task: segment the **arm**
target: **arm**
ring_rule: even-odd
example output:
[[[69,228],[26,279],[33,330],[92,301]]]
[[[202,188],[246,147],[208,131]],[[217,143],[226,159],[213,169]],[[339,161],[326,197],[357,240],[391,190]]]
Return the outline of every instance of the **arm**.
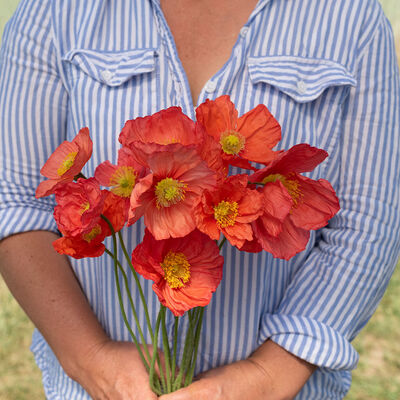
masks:
[[[39,171],[48,157],[65,138],[68,104],[68,96],[61,79],[62,73],[52,30],[51,1],[23,0],[5,30],[0,56],[0,240],[0,272],[16,298],[46,339],[67,373],[87,390],[94,399],[131,399],[134,395],[141,399],[155,399],[148,386],[148,378],[133,344],[113,342],[109,340],[92,311],[69,265],[67,258],[56,254],[51,244],[56,237],[57,230],[52,213],[53,203],[50,198],[35,200],[35,190],[41,179]]]
[[[5,239],[0,244],[0,271],[11,291],[24,310],[46,339],[66,372],[71,378],[78,381],[91,395],[95,399],[132,399],[132,387],[136,388],[135,394],[141,399],[156,399],[148,386],[148,376],[137,353],[136,349],[132,344],[112,342],[107,336],[93,313],[69,265],[67,258],[55,252],[51,243],[57,236],[51,232],[40,231],[18,234]]]

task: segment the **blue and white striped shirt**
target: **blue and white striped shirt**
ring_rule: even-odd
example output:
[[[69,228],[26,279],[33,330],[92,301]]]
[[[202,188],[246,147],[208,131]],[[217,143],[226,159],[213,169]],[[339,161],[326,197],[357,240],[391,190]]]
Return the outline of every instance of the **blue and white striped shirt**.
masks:
[[[376,0],[260,0],[239,35],[228,61],[204,86],[197,103],[228,93],[241,115],[263,102],[281,123],[283,138],[279,146],[285,149],[301,141],[325,149],[331,156],[308,176],[328,179],[336,189],[342,209],[328,226],[312,234],[307,249],[289,261],[275,259],[265,252],[258,254],[241,253],[228,246],[224,249],[225,263],[223,280],[207,309],[200,346],[197,372],[244,358],[269,338],[301,358],[319,366],[296,399],[342,399],[349,388],[352,370],[356,366],[358,357],[350,342],[370,318],[385,290],[399,254],[400,85],[391,29]],[[52,214],[53,199],[34,199],[35,189],[41,180],[39,170],[54,149],[64,140],[71,140],[81,127],[88,126],[94,141],[93,157],[82,172],[91,177],[96,165],[105,160],[116,161],[119,133],[126,120],[151,114],[168,106],[180,106],[188,116],[195,117],[189,86],[171,34],[157,0],[22,0],[15,14],[6,26],[0,56],[0,215],[1,237],[29,230],[57,230]],[[71,264],[96,315],[109,335],[116,340],[130,340],[119,311],[111,260],[105,256],[98,259],[71,260]],[[43,376],[47,399],[89,399],[82,388],[65,374],[42,336],[35,331],[32,348]],[[144,225],[140,222],[124,232],[125,241],[133,248],[141,239]],[[143,283],[154,321],[158,306],[149,281]],[[171,313],[168,325],[172,329]]]

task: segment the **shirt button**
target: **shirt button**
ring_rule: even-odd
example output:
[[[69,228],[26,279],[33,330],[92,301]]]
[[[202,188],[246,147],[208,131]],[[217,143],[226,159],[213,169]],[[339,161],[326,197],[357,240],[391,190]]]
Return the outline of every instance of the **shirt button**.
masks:
[[[240,31],[240,35],[243,37],[245,37],[246,36],[249,29],[246,25],[245,27],[242,27]]]
[[[101,73],[101,75],[103,79],[103,80],[107,82],[111,80],[114,74],[111,71],[107,70],[103,70]]]
[[[303,94],[306,92],[307,87],[304,81],[303,80],[299,80],[297,83],[297,89],[298,93]]]
[[[205,87],[205,90],[210,93],[213,93],[215,91],[217,86],[216,82],[212,81],[208,81]]]

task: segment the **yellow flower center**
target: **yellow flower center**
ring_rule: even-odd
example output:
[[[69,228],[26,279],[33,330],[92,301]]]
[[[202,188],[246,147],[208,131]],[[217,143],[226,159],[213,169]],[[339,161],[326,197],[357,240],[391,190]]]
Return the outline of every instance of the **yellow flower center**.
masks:
[[[110,179],[110,185],[113,186],[111,190],[116,195],[123,197],[130,197],[132,191],[136,183],[137,174],[134,168],[130,166],[119,166],[116,170]]]
[[[240,151],[244,148],[245,142],[245,138],[239,133],[235,131],[227,131],[223,133],[222,133],[220,137],[220,142],[222,149],[226,154],[235,155],[239,154]]]
[[[185,189],[187,185],[179,181],[172,178],[165,178],[156,184],[155,192],[157,204],[157,208],[165,207],[169,207],[179,202],[185,198]]]
[[[231,201],[232,202],[226,201],[221,201],[218,205],[214,206],[214,217],[218,224],[221,228],[225,228],[231,226],[235,224],[238,213],[238,209],[239,207],[237,202]]]
[[[299,187],[299,182],[295,180],[292,180],[285,176],[280,174],[271,174],[263,179],[262,183],[275,182],[278,180],[282,183],[284,187],[285,187],[292,198],[293,202],[293,207],[296,207],[298,205],[299,201],[303,195],[300,188]]]
[[[190,265],[186,257],[183,253],[177,253],[170,251],[165,256],[161,265],[165,273],[164,278],[167,282],[170,288],[175,289],[183,288],[190,278]]]
[[[81,205],[81,209],[80,211],[81,215],[88,210],[89,210],[90,206],[90,203],[88,202],[86,202]]]
[[[73,165],[75,161],[76,155],[77,157],[78,152],[72,152],[68,154],[62,163],[57,170],[57,174],[60,176],[61,176],[69,170]]]
[[[90,232],[83,235],[83,239],[87,242],[90,243],[95,237],[101,233],[101,229],[100,225],[96,225]]]

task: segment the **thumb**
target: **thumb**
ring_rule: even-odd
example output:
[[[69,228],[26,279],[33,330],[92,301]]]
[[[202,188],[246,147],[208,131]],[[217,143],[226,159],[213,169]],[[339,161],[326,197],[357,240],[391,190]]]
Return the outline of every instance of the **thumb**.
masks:
[[[191,391],[188,386],[188,388],[183,388],[169,394],[163,395],[159,397],[159,400],[195,400],[195,397],[193,397],[193,393],[191,393]]]

